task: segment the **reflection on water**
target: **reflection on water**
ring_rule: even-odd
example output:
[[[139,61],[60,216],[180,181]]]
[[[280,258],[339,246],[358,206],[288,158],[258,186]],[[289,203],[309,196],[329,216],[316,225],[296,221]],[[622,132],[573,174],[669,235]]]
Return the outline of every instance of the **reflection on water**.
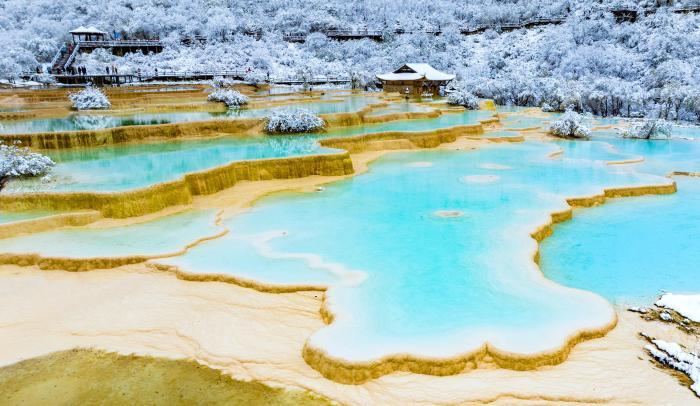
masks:
[[[69,131],[92,130],[125,126],[148,125],[155,125],[220,119],[253,118],[263,117],[275,110],[289,108],[288,104],[276,107],[255,109],[232,109],[225,112],[210,112],[202,111],[180,112],[142,113],[126,115],[114,115],[72,114],[66,117],[4,121],[0,123],[0,134],[16,134]],[[376,98],[364,95],[353,95],[345,98],[324,102],[315,102],[293,103],[295,107],[303,108],[315,114],[326,114],[359,111],[369,103],[376,102]]]

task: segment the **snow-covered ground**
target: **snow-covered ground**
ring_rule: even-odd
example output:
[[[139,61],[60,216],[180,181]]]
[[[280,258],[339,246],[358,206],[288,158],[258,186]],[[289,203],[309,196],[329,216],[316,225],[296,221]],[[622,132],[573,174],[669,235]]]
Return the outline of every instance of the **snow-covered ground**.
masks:
[[[658,339],[654,339],[645,347],[653,357],[663,364],[679,371],[683,373],[689,377],[693,383],[690,388],[700,397],[700,358],[696,352],[687,351],[682,347],[679,344]]]
[[[657,306],[663,307],[674,311],[694,322],[700,323],[700,294],[677,294],[667,293],[662,295],[656,303]]]
[[[91,25],[129,38],[160,37],[167,46],[163,53],[156,55],[133,54],[118,58],[101,49],[76,61],[90,72],[101,73],[111,64],[118,64],[120,72],[179,70],[217,70],[248,69],[276,77],[303,76],[353,76],[360,82],[372,81],[375,74],[392,70],[404,62],[424,62],[444,71],[453,72],[479,96],[493,98],[501,104],[567,106],[604,115],[632,115],[651,114],[697,122],[700,117],[700,14],[674,14],[671,7],[662,7],[633,23],[617,23],[608,8],[617,2],[554,0],[529,1],[525,0],[469,2],[450,0],[389,2],[385,0],[346,2],[335,0],[207,1],[127,2],[123,1],[87,3],[76,0],[32,0],[5,0],[0,6],[0,78],[16,75],[23,70],[34,70],[38,64],[50,62],[59,46],[68,39],[67,31],[79,25]],[[461,35],[461,28],[565,15],[565,23],[506,32],[490,29],[476,35]],[[334,41],[321,32],[325,29],[383,30],[384,42],[368,40]],[[195,35],[207,37],[207,45],[185,47],[179,39]],[[306,43],[294,44],[283,41],[284,33],[308,33]],[[439,28],[442,35],[433,35],[424,31]],[[396,27],[413,33],[396,35]],[[258,30],[260,38],[244,33]],[[676,4],[694,3],[698,0],[684,0]]]

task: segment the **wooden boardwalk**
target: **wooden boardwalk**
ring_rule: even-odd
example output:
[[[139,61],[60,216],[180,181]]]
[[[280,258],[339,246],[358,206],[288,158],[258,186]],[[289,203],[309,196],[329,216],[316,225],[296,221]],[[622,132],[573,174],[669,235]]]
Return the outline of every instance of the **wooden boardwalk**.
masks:
[[[218,78],[222,78],[240,81],[246,84],[245,77],[247,72],[243,71],[233,70],[229,71],[160,71],[156,74],[88,74],[84,75],[70,74],[53,74],[58,83],[66,85],[76,85],[80,86],[90,84],[97,86],[119,86],[124,84],[170,82],[201,82],[208,81]],[[264,83],[280,85],[305,85],[314,86],[326,84],[348,84],[352,81],[349,78],[322,76],[307,78],[276,78],[272,77],[264,81]],[[20,77],[25,80],[34,80],[38,74],[32,72],[23,72]]]

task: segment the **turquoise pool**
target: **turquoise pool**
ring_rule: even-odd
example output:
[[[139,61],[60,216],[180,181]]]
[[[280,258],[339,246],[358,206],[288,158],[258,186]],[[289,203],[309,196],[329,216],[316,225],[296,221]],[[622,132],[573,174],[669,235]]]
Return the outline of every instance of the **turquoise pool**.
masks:
[[[324,102],[310,102],[296,103],[268,108],[231,110],[224,112],[210,112],[202,111],[180,112],[142,113],[116,116],[91,114],[72,114],[67,117],[0,121],[0,134],[8,134],[92,130],[125,126],[148,125],[155,125],[220,119],[253,118],[264,117],[274,110],[283,109],[292,107],[305,109],[317,114],[324,114],[359,111],[368,104],[376,102],[377,98],[364,95],[353,95]]]
[[[27,253],[36,253],[46,257],[95,258],[104,257],[119,257],[139,255],[149,256],[170,254],[178,252],[197,239],[212,236],[223,230],[214,224],[216,212],[209,210],[207,211],[187,211],[148,222],[131,225],[96,229],[90,228],[72,228],[43,232],[0,240],[0,252]]]
[[[546,157],[557,148],[551,144],[529,143],[492,146],[473,152],[427,151],[393,154],[380,159],[367,174],[330,185],[321,193],[305,194],[286,193],[262,200],[252,211],[224,222],[231,234],[198,247],[184,255],[163,260],[188,272],[222,273],[272,284],[307,283],[332,284],[326,299],[337,320],[311,337],[309,342],[336,357],[354,361],[365,361],[390,354],[407,352],[425,356],[448,356],[474,349],[489,341],[496,348],[527,354],[557,348],[574,330],[601,327],[611,320],[612,310],[605,301],[590,293],[563,288],[544,279],[532,259],[536,244],[529,236],[539,225],[547,222],[550,213],[566,208],[564,197],[600,193],[603,187],[669,183],[665,178],[621,171],[599,162],[566,159],[554,160]],[[318,278],[319,271],[326,271],[326,277]]]
[[[493,117],[494,112],[486,110],[476,110],[453,113],[446,113],[436,118],[394,121],[383,123],[362,125],[332,129],[325,133],[324,136],[331,137],[351,136],[358,135],[392,131],[428,131],[456,126],[479,124],[480,120],[485,120]]]
[[[700,211],[700,178],[676,177],[678,192],[672,195],[639,197],[632,199],[613,200],[602,206],[576,212],[574,219],[557,226],[555,233],[543,243],[541,251],[541,266],[547,277],[563,285],[576,287],[598,293],[615,303],[639,305],[650,305],[662,291],[677,293],[696,293],[700,292]]]
[[[52,215],[57,214],[56,212],[48,211],[41,211],[33,210],[31,211],[24,211],[14,212],[0,211],[0,224],[4,224],[18,221],[31,220]]]
[[[134,144],[114,145],[94,148],[48,151],[48,155],[57,162],[48,179],[29,179],[9,181],[3,193],[88,191],[109,192],[135,189],[181,178],[184,174],[223,165],[233,161],[307,155],[334,152],[335,150],[321,147],[314,138],[306,136],[260,136],[256,137],[226,137],[195,140]]]

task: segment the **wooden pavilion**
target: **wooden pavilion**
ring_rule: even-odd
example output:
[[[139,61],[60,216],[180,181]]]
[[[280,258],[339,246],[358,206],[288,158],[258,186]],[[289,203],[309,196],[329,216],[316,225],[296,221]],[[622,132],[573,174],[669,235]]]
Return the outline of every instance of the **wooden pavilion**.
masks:
[[[107,33],[98,29],[94,27],[87,27],[81,26],[71,31],[70,32],[74,43],[85,41],[105,41]]]
[[[377,75],[377,77],[383,84],[383,88],[385,92],[397,92],[403,95],[417,97],[427,94],[434,95],[439,95],[441,88],[447,85],[450,81],[454,80],[455,75],[442,72],[435,69],[428,64],[420,63],[409,63],[402,66],[393,72],[384,74]]]

